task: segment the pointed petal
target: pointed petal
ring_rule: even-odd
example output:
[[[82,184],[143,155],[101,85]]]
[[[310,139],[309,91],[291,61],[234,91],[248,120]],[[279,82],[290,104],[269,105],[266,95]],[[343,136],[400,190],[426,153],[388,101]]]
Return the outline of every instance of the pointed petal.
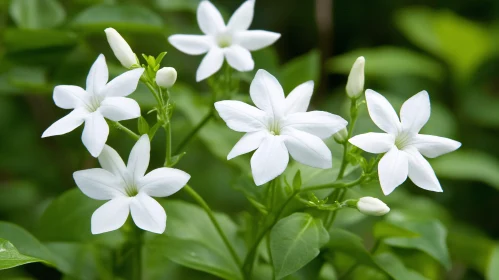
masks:
[[[85,146],[92,156],[97,157],[99,156],[107,140],[109,133],[109,128],[104,118],[100,113],[101,112],[96,111],[87,116],[85,121],[85,125],[82,136],[82,141]]]
[[[261,145],[253,155],[251,159],[251,168],[255,184],[259,186],[268,182],[283,173],[287,166],[289,161],[289,154],[281,136],[270,136],[265,138]]]
[[[419,133],[422,127],[426,124],[430,117],[431,109],[429,96],[426,91],[422,91],[405,101],[401,108],[400,116],[402,127],[404,131],[408,131],[415,134]]]
[[[290,114],[300,112],[306,112],[310,102],[313,93],[314,85],[314,81],[308,81],[298,86],[289,93],[285,100],[285,114]]]
[[[129,213],[131,198],[127,197],[119,197],[121,198],[116,198],[109,201],[97,209],[93,214],[91,220],[91,228],[92,234],[98,234],[107,232],[112,231],[118,229],[123,226],[127,219]]]
[[[399,131],[400,123],[397,115],[395,111],[387,99],[378,93],[372,90],[368,89],[365,94],[366,96],[367,105],[370,117],[377,126],[384,131],[388,133],[395,134]]]
[[[87,77],[86,86],[86,91],[91,94],[98,94],[105,86],[108,80],[108,69],[104,55],[100,54],[92,66]]]
[[[220,116],[226,123],[228,127],[235,131],[242,132],[251,132],[261,130],[266,128],[266,113],[252,106],[247,104],[240,101],[230,100],[216,102],[214,105]]]
[[[385,133],[368,133],[357,135],[348,140],[353,145],[367,152],[376,154],[383,153],[387,152],[395,146],[395,138],[393,135]]]
[[[229,160],[240,155],[248,153],[257,149],[263,141],[265,137],[269,136],[269,133],[265,130],[259,130],[261,131],[250,132],[246,133],[236,144],[232,149],[228,155],[226,160]]]
[[[112,147],[105,145],[101,153],[98,158],[98,160],[102,168],[110,172],[116,176],[114,177],[122,178],[126,182],[126,175],[127,169],[122,159],[116,151]]]
[[[269,114],[273,114],[275,117],[279,118],[283,115],[284,111],[284,107],[285,101],[284,92],[280,84],[276,78],[265,70],[261,69],[257,71],[257,72],[250,86],[250,92],[251,98],[256,106]]]
[[[140,228],[151,232],[160,234],[165,231],[166,223],[166,215],[165,211],[161,205],[155,200],[146,194],[144,193],[140,193],[132,199],[130,207],[132,217],[136,225]]]
[[[251,53],[246,49],[238,45],[233,45],[225,49],[225,56],[230,66],[239,71],[242,72],[253,70],[254,66],[254,62],[252,58]]]
[[[197,11],[197,18],[198,24],[202,32],[208,35],[213,35],[225,29],[225,24],[223,19],[220,13],[217,9],[211,2],[207,1],[202,1],[199,5]]]
[[[141,113],[139,104],[134,100],[130,98],[122,97],[107,97],[102,101],[100,106],[98,110],[104,117],[113,121],[119,121],[132,119],[140,117]]]
[[[409,177],[414,184],[423,189],[431,191],[439,192],[443,191],[434,171],[428,161],[414,148],[411,148],[403,150],[408,154],[409,164]]]
[[[398,150],[395,146],[390,151],[386,153],[380,161],[378,166],[378,170],[379,178],[382,190],[385,195],[389,195],[392,191],[406,180],[408,175],[408,161],[406,153]]]
[[[148,135],[144,133],[140,138],[133,147],[128,160],[127,168],[129,172],[133,177],[133,182],[137,183],[139,179],[143,177],[148,167],[150,159],[150,141]]]
[[[299,162],[306,165],[318,168],[326,169],[332,167],[332,159],[331,152],[324,142],[317,136],[291,128],[286,128],[280,132],[283,136],[286,147],[293,158],[294,159]]]
[[[104,169],[98,168],[84,170],[73,172],[73,177],[78,187],[84,194],[91,198],[98,200],[107,200],[112,199],[117,197],[121,197],[125,196],[123,181],[110,172]]]
[[[280,38],[281,34],[273,32],[260,30],[249,30],[236,33],[234,39],[236,43],[247,49],[251,51],[255,51],[266,47],[273,44]]]
[[[44,131],[42,138],[48,137],[56,135],[60,135],[65,134],[72,131],[81,125],[84,121],[86,117],[89,113],[83,108],[79,108],[74,110],[64,117],[57,121]]]
[[[179,191],[182,187],[186,185],[189,180],[191,176],[187,173],[181,170],[172,168],[167,168],[163,167],[154,170],[150,172],[143,177],[139,179],[138,184],[139,192],[143,192],[148,195],[154,197],[164,197],[169,196]]]
[[[224,54],[221,48],[215,47],[210,49],[210,50],[206,55],[201,62],[200,66],[198,67],[196,75],[196,79],[198,82],[203,80],[209,77],[218,71],[222,67],[224,59]]]
[[[248,0],[243,3],[234,13],[227,24],[227,28],[232,31],[240,31],[247,30],[250,26],[252,22],[253,18],[255,1],[253,0]]]
[[[76,86],[66,85],[55,86],[54,91],[53,98],[56,105],[57,106],[64,109],[74,109],[78,107],[85,106],[88,104],[90,96],[85,90],[80,87]]]
[[[168,40],[175,48],[184,53],[191,55],[199,55],[205,53],[214,45],[213,40],[209,37],[205,35],[173,35],[168,38]]]
[[[412,143],[414,147],[418,149],[421,154],[429,158],[434,158],[447,153],[457,150],[461,146],[460,142],[447,138],[436,136],[419,134],[414,137],[413,143]]]
[[[300,130],[309,133],[318,137],[324,139],[328,138],[337,132],[346,127],[347,121],[341,117],[327,112],[319,111],[312,111],[310,112],[302,112],[291,114],[286,117],[281,124],[282,128],[288,128],[288,127]]]
[[[109,82],[103,89],[101,94],[110,97],[122,97],[127,96],[134,92],[138,85],[140,79],[144,71],[144,68],[138,68],[126,72],[118,76]]]

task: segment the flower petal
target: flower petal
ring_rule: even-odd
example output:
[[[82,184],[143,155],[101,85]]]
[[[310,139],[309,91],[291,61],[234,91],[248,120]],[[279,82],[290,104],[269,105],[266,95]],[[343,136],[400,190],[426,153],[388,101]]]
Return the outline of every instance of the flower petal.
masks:
[[[289,154],[281,136],[270,136],[265,138],[260,146],[253,155],[251,159],[251,168],[255,184],[259,186],[268,182],[283,173],[287,166],[289,161]]]
[[[329,138],[329,137],[347,126],[348,122],[341,117],[327,112],[319,111],[312,111],[310,112],[304,112],[294,113],[287,116],[283,121],[281,125],[283,129],[289,127],[296,129],[309,133],[318,137],[322,139]]]
[[[186,185],[189,180],[191,176],[187,173],[183,171],[178,169],[170,168],[162,167],[164,168],[159,168],[152,171],[147,174],[138,181],[138,186],[139,192],[143,192],[150,196],[157,197],[164,197],[169,196],[179,191],[182,187]]]
[[[48,137],[56,135],[61,135],[70,132],[80,126],[84,121],[89,112],[83,108],[79,108],[74,110],[64,117],[57,121],[44,131],[42,138]]]
[[[100,106],[98,110],[104,117],[113,121],[119,121],[132,119],[140,117],[141,113],[139,104],[133,99],[124,97],[107,97],[102,101]]]
[[[105,86],[108,80],[108,69],[104,55],[100,54],[92,66],[87,77],[86,84],[86,91],[91,94],[98,94]]]
[[[249,30],[245,31],[237,32],[234,37],[235,43],[237,43],[248,50],[253,51],[261,49],[273,44],[275,42],[280,38],[281,34],[273,32],[260,30]]]
[[[228,127],[235,131],[242,132],[251,132],[261,130],[266,128],[266,113],[252,106],[247,104],[240,101],[230,100],[216,102],[214,105],[220,116],[226,123]]]
[[[429,96],[426,91],[422,91],[405,101],[401,108],[400,115],[401,122],[403,130],[413,133],[417,134],[430,118],[431,109]]]
[[[81,106],[85,106],[89,102],[90,96],[85,90],[80,87],[76,86],[66,85],[55,86],[54,91],[53,98],[56,105],[57,106],[64,109],[73,109]]]
[[[247,30],[250,26],[252,22],[253,18],[255,1],[253,0],[248,0],[243,3],[234,13],[227,24],[227,28],[232,31],[240,31]]]
[[[140,79],[144,71],[144,68],[138,68],[126,72],[118,76],[109,82],[103,89],[101,94],[110,97],[122,97],[127,96],[134,92],[138,85]]]
[[[223,19],[220,13],[217,9],[211,2],[207,1],[201,1],[198,7],[197,12],[197,18],[198,24],[202,32],[208,35],[213,35],[219,32],[225,28],[225,24]]]
[[[204,35],[173,35],[168,38],[168,40],[175,48],[184,53],[191,55],[199,55],[207,52],[213,45],[213,41],[208,36]]]
[[[104,169],[100,168],[94,168],[85,170],[77,171],[73,173],[73,177],[78,187],[84,194],[91,198],[98,200],[107,200],[112,199],[117,197],[121,197],[125,196],[123,181],[121,180],[112,173]]]
[[[254,66],[254,62],[252,58],[251,53],[246,49],[238,45],[233,45],[225,49],[225,56],[230,66],[239,71],[242,72],[253,70]]]
[[[140,228],[151,232],[160,234],[164,232],[166,227],[166,215],[165,211],[161,205],[155,200],[146,194],[144,193],[140,193],[132,199],[130,207],[132,217],[136,225]]]
[[[122,159],[119,155],[111,146],[105,145],[103,149],[98,158],[98,160],[102,168],[110,172],[116,176],[116,177],[121,178],[126,182],[126,177],[127,169],[125,164]]]
[[[408,154],[409,164],[409,177],[414,184],[423,189],[431,191],[439,192],[443,191],[434,171],[428,161],[414,148],[412,148],[403,150]]]
[[[215,47],[210,49],[210,50],[205,56],[202,60],[200,65],[197,70],[196,76],[196,80],[199,82],[209,77],[218,71],[222,67],[224,59],[224,54],[221,48]]]
[[[147,170],[149,164],[150,158],[150,140],[147,134],[143,134],[133,147],[128,159],[127,168],[129,172],[133,176],[132,180],[136,183],[142,178]]]
[[[436,136],[419,134],[414,137],[413,143],[412,143],[414,147],[418,149],[421,154],[429,158],[434,158],[447,153],[457,150],[461,146],[460,142],[447,138]]]
[[[118,229],[123,226],[127,219],[129,213],[131,198],[127,197],[119,197],[111,200],[100,207],[93,213],[91,220],[91,228],[92,234],[98,234],[107,232],[112,231]]]
[[[325,169],[332,167],[332,159],[331,152],[324,142],[318,137],[308,133],[292,128],[286,128],[280,132],[284,137],[285,144],[290,154],[296,161],[309,166]]]
[[[257,149],[263,141],[265,137],[269,136],[269,133],[265,130],[259,130],[261,131],[250,132],[246,133],[236,144],[232,149],[228,155],[226,160],[229,160],[240,155],[245,154]]]
[[[250,86],[250,92],[251,98],[256,106],[269,114],[273,114],[276,118],[280,118],[284,112],[284,107],[285,101],[284,92],[280,84],[276,78],[265,70],[261,69],[257,71],[257,72]]]
[[[367,105],[370,116],[373,121],[379,128],[388,133],[395,134],[399,131],[400,123],[397,115],[395,111],[387,99],[378,93],[372,90],[368,89],[365,94],[366,96]]]
[[[314,85],[314,81],[309,81],[304,83],[303,83],[292,90],[286,98],[285,101],[285,114],[290,114],[300,112],[306,112],[310,102],[313,93]]]
[[[389,195],[392,191],[406,180],[408,175],[408,161],[406,153],[399,151],[395,146],[391,150],[386,153],[380,161],[378,166],[378,170],[379,178],[382,190],[385,195]]]
[[[109,128],[104,118],[100,113],[101,112],[96,111],[88,115],[85,121],[85,125],[82,136],[82,141],[85,146],[92,156],[97,157],[99,156],[107,140],[109,133]]]
[[[372,132],[368,133],[357,135],[348,140],[353,145],[367,152],[376,154],[389,152],[388,151],[395,146],[395,138],[393,135],[385,133],[375,133]]]

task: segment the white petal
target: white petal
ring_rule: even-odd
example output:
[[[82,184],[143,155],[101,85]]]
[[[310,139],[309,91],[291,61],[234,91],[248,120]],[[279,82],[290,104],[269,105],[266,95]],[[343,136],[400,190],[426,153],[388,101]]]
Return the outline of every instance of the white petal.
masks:
[[[461,146],[460,142],[447,138],[437,136],[417,134],[414,139],[412,145],[418,149],[421,154],[429,158],[434,158],[447,153],[457,150]]]
[[[250,92],[251,98],[256,106],[262,110],[270,114],[273,114],[276,118],[280,118],[284,113],[285,101],[284,92],[280,84],[276,78],[265,70],[261,69],[257,71],[257,72],[250,86]]]
[[[122,97],[127,96],[134,92],[137,87],[141,77],[144,71],[144,68],[138,68],[126,72],[118,76],[109,82],[103,89],[101,94],[110,97]]]
[[[55,86],[54,91],[53,98],[56,105],[57,106],[64,109],[73,109],[81,106],[85,106],[88,103],[90,96],[85,90],[80,87],[76,86],[66,85]]]
[[[111,146],[105,145],[100,155],[99,154],[98,160],[102,168],[110,172],[119,178],[121,177],[126,182],[126,175],[127,169],[125,164],[122,159],[119,155]]]
[[[61,135],[70,132],[81,125],[84,121],[89,112],[83,108],[79,108],[74,110],[64,117],[57,121],[44,131],[42,138],[48,137],[56,135]]]
[[[246,49],[238,45],[233,45],[225,49],[225,56],[230,66],[239,71],[242,72],[253,70],[254,66],[254,62],[252,58],[251,53]]]
[[[341,117],[327,112],[319,111],[313,111],[309,112],[301,112],[288,115],[283,121],[281,125],[283,129],[289,127],[296,129],[309,133],[318,137],[322,139],[328,138],[337,132],[346,127],[347,121]]]
[[[400,123],[397,115],[395,111],[387,99],[378,93],[369,89],[365,91],[366,97],[367,105],[370,116],[373,121],[379,128],[388,133],[395,134],[399,131]]]
[[[281,34],[273,32],[266,31],[260,30],[249,30],[247,31],[242,31],[236,33],[234,38],[236,43],[249,50],[252,51],[258,50],[266,47],[274,43],[280,38]]]
[[[439,192],[443,191],[437,178],[431,166],[427,160],[414,148],[409,149],[403,150],[408,154],[409,164],[409,177],[414,184],[423,189],[431,191]]]
[[[138,103],[134,100],[130,98],[122,97],[107,97],[102,101],[100,106],[98,110],[104,117],[113,121],[119,121],[132,119],[140,117],[140,107]]]
[[[253,155],[251,159],[251,168],[255,184],[259,186],[268,182],[283,173],[287,166],[289,161],[289,154],[281,136],[270,136],[265,138],[261,145]]]
[[[100,113],[101,112],[96,111],[87,116],[85,121],[85,125],[82,136],[82,141],[85,146],[92,156],[97,157],[99,156],[107,140],[109,133],[109,128],[104,118]]]
[[[168,38],[168,40],[175,48],[184,53],[192,55],[199,55],[207,52],[213,45],[213,41],[210,37],[203,35],[173,35]]]
[[[215,47],[210,49],[210,50],[206,55],[201,62],[200,66],[198,67],[196,75],[196,79],[198,82],[203,80],[209,77],[218,71],[222,67],[224,59],[224,54],[221,48]]]
[[[100,54],[92,66],[87,77],[86,86],[86,91],[91,94],[98,94],[105,86],[108,80],[108,69],[104,55]]]
[[[79,171],[74,172],[73,177],[77,185],[84,194],[91,198],[99,200],[106,200],[125,196],[123,181],[121,180],[112,173],[104,169],[98,168],[90,169]]]
[[[253,18],[254,9],[255,1],[253,0],[248,0],[243,3],[234,13],[227,24],[227,28],[232,31],[240,31],[247,30],[250,26],[252,22]]]
[[[143,178],[139,179],[138,184],[139,192],[143,192],[150,196],[157,197],[164,197],[169,196],[179,191],[182,187],[186,185],[189,180],[191,176],[187,173],[181,170],[172,168],[167,168],[163,167],[154,170],[145,175]]]
[[[93,213],[91,220],[91,230],[93,234],[98,234],[107,232],[112,231],[118,229],[123,226],[127,219],[129,213],[131,198],[127,197],[119,197],[111,200],[100,207]]]
[[[229,160],[240,155],[245,154],[257,149],[260,145],[265,137],[266,137],[270,134],[265,130],[259,130],[261,131],[250,132],[246,133],[236,144],[227,156],[227,160]]]
[[[128,160],[127,167],[130,174],[134,177],[132,178],[133,182],[138,182],[138,180],[143,177],[148,167],[150,159],[150,141],[148,135],[144,133],[140,138],[133,147]]]
[[[291,128],[286,128],[280,132],[284,136],[284,141],[291,156],[297,161],[303,164],[318,168],[326,169],[332,167],[332,159],[331,152],[324,142],[317,136]]]
[[[422,127],[426,124],[430,117],[431,109],[429,97],[428,93],[426,91],[422,91],[405,101],[401,108],[400,115],[401,123],[404,131],[408,131],[412,133],[419,133]]]
[[[225,24],[223,19],[220,13],[217,9],[211,2],[207,1],[202,1],[199,5],[197,11],[197,16],[198,24],[202,32],[212,35],[217,33],[224,29],[225,29]]]
[[[160,234],[165,231],[166,223],[166,215],[165,211],[161,205],[155,200],[146,194],[144,193],[140,193],[132,199],[130,207],[132,217],[136,225],[140,228],[151,232]]]
[[[349,142],[355,146],[367,152],[376,154],[389,152],[388,151],[395,146],[395,138],[393,135],[385,133],[373,133],[368,133],[357,135],[348,140]]]
[[[300,112],[306,112],[310,102],[313,93],[314,85],[314,81],[309,81],[304,83],[303,83],[292,90],[286,98],[285,101],[285,114],[290,114]]]
[[[391,193],[392,191],[406,180],[408,175],[408,161],[406,153],[398,150],[395,146],[387,153],[386,153],[380,161],[378,167],[378,171],[380,183],[384,194],[387,195]]]
[[[226,123],[228,127],[235,131],[242,132],[251,132],[261,130],[266,128],[266,113],[252,106],[247,104],[240,101],[230,100],[216,102],[214,105],[220,116]]]

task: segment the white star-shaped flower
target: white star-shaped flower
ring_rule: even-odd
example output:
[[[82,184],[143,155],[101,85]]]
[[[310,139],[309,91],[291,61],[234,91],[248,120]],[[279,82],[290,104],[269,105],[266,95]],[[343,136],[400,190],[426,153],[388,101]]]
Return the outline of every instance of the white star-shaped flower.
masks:
[[[368,110],[371,118],[376,125],[387,133],[368,133],[355,136],[349,140],[352,144],[369,153],[386,153],[379,162],[378,169],[380,184],[385,195],[389,194],[409,177],[418,187],[427,190],[441,192],[442,188],[431,166],[423,156],[433,158],[458,149],[462,143],[446,138],[429,135],[419,134],[419,132],[429,119],[431,109],[429,97],[427,91],[422,91],[410,98],[401,106],[400,119],[388,100],[377,92],[370,90],[365,91]]]
[[[95,211],[91,219],[91,229],[93,234],[97,234],[112,231],[121,227],[127,219],[130,211],[135,224],[141,229],[156,233],[163,233],[166,226],[166,214],[163,208],[153,197],[164,197],[172,195],[181,189],[190,180],[190,175],[183,171],[172,168],[158,168],[145,175],[150,159],[150,143],[147,135],[143,135],[134,146],[131,152],[126,166],[121,158],[114,149],[106,145],[98,159],[102,168],[89,169],[75,172],[73,176],[77,185],[85,195],[97,200],[110,200]]]
[[[251,159],[251,167],[254,180],[257,185],[261,185],[273,179],[285,171],[289,160],[289,153],[298,162],[314,167],[326,169],[332,166],[331,152],[322,139],[326,139],[346,126],[347,122],[342,118],[327,112],[319,111],[306,112],[313,92],[314,83],[310,80],[298,86],[285,98],[283,90],[276,78],[264,70],[259,70],[250,86],[250,95],[256,107],[237,101],[232,100],[216,102],[215,107],[221,117],[232,130],[246,133],[234,147],[228,155],[228,159],[256,150]]]
[[[226,26],[220,13],[213,4],[208,1],[202,1],[199,5],[197,11],[197,16],[198,24],[201,30],[206,35],[173,35],[169,37],[169,41],[174,47],[183,52],[192,55],[199,55],[207,53],[203,59],[197,71],[196,77],[197,81],[203,80],[217,72],[223,66],[224,56],[231,67],[241,72],[253,70],[254,64],[250,51],[258,50],[272,44],[280,37],[279,33],[260,30],[248,30],[253,18],[255,0],[248,0],[239,7],[232,16]]]
[[[43,133],[42,138],[57,135],[61,135],[70,132],[85,122],[85,125],[82,136],[82,142],[91,154],[95,157],[99,156],[107,140],[109,132],[109,128],[104,118],[114,121],[119,121],[137,118],[141,115],[138,103],[134,100],[126,97],[135,91],[144,69],[140,68],[128,71],[115,78],[108,83],[108,70],[104,55],[101,54],[93,64],[87,77],[85,90],[77,86],[65,85],[55,86],[53,98],[56,105],[61,108],[66,109],[73,109],[73,111],[53,124]]]

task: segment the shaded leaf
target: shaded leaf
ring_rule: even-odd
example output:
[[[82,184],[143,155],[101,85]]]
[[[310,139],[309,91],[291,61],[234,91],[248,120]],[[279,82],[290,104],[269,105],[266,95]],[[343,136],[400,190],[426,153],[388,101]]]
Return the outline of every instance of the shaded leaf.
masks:
[[[330,238],[327,247],[333,251],[339,251],[349,255],[356,259],[359,264],[362,264],[376,268],[379,268],[377,264],[374,261],[370,253],[366,249],[361,238],[358,236],[348,231],[339,228],[335,228],[329,231]]]
[[[279,80],[286,94],[289,94],[294,88],[302,83],[312,80],[317,83],[319,79],[320,69],[320,54],[318,50],[313,50],[309,52],[288,62],[281,67],[281,71],[279,76]]]
[[[377,264],[387,273],[395,280],[428,280],[427,278],[416,272],[410,269],[406,268],[401,260],[397,258],[394,254],[390,253],[382,253],[374,257]]]
[[[43,260],[20,254],[16,248],[9,241],[0,238],[0,270],[14,267],[29,263],[38,262],[43,262]]]
[[[18,27],[28,29],[35,29],[50,28],[58,25],[64,20],[66,15],[64,9],[60,3],[55,0],[11,0],[10,9],[10,15],[17,25]]]

